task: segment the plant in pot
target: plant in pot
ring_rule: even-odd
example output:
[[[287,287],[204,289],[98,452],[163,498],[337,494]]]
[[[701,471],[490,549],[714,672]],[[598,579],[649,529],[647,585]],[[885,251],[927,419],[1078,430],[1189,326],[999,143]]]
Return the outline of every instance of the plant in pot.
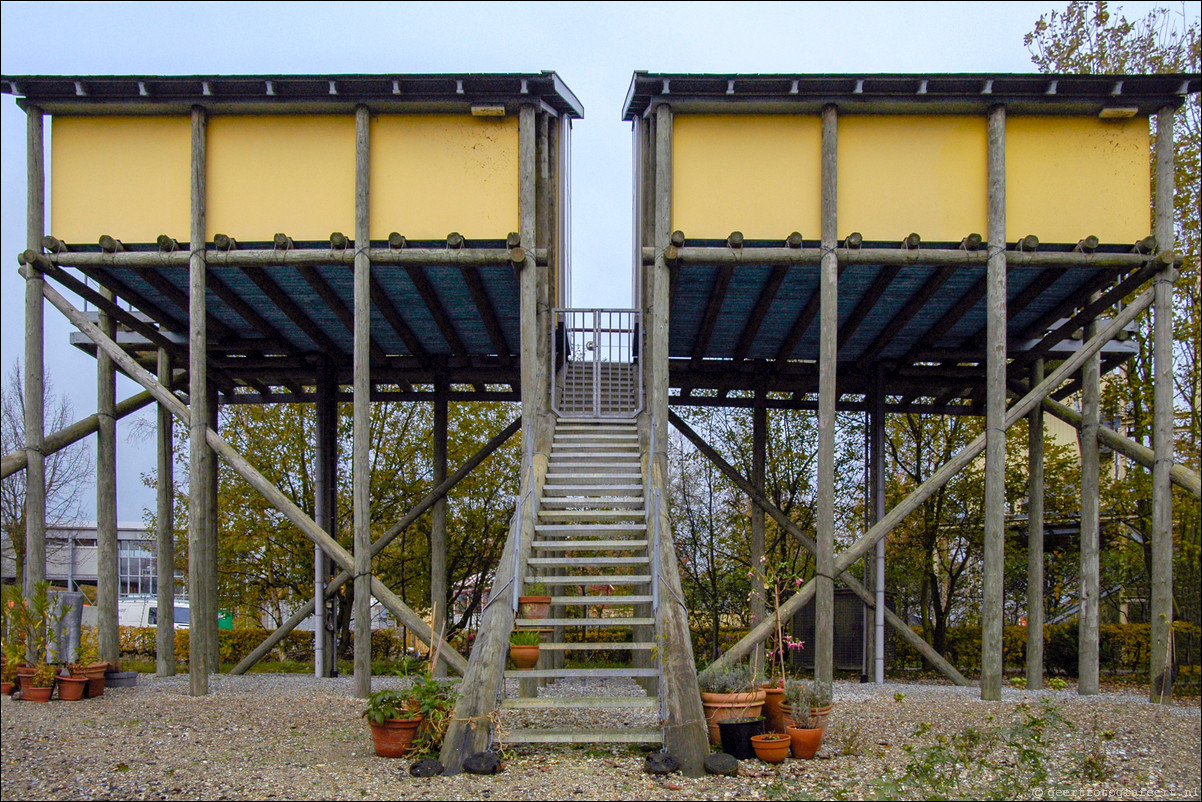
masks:
[[[786,657],[789,653],[804,648],[804,641],[794,639],[784,632],[780,612],[782,592],[791,587],[800,588],[803,582],[800,576],[781,567],[767,565],[765,558],[761,556],[763,589],[770,596],[776,615],[776,631],[773,646],[766,654],[770,679],[763,685],[766,695],[764,710],[767,732],[784,733],[787,723],[782,707],[784,700],[784,687],[787,676]]]
[[[28,679],[23,684],[21,698],[27,701],[38,702],[46,702],[50,701],[58,671],[56,666],[43,662],[39,662]]]
[[[98,660],[98,647],[96,630],[91,627],[82,627],[80,634],[80,643],[77,655],[78,662],[69,666],[72,675],[83,675],[89,680],[85,690],[85,697],[92,698],[103,696],[106,684],[106,674],[109,664]]]
[[[751,743],[757,758],[766,763],[774,764],[783,762],[790,755],[792,738],[786,733],[769,732],[751,736]]]
[[[17,674],[17,664],[13,661],[6,661],[0,669],[0,694],[7,695],[11,695],[15,689]]]
[[[544,583],[540,582],[526,584],[526,594],[519,597],[517,618],[528,619],[544,619],[549,617],[550,611],[551,598]]]
[[[510,656],[516,668],[520,670],[526,670],[534,668],[538,664],[539,654],[540,634],[536,631],[515,629],[510,636]]]
[[[766,695],[765,690],[756,687],[748,667],[744,664],[735,664],[728,667],[699,676],[698,683],[711,744],[716,745],[721,744],[720,722],[732,718],[760,718]]]
[[[33,594],[26,599],[16,591],[6,599],[4,604],[9,618],[9,638],[20,643],[26,659],[32,666],[18,666],[17,672],[22,692],[37,666],[48,663],[48,645],[50,636],[66,612],[66,607],[60,608],[49,595],[49,582],[43,581],[35,584]],[[14,651],[13,657],[19,659],[19,652]],[[53,689],[53,677],[50,684]]]
[[[383,689],[373,692],[368,698],[368,705],[363,715],[368,721],[371,729],[374,749],[378,757],[395,758],[404,756],[409,750],[423,719],[408,690]]]
[[[816,686],[806,680],[787,680],[785,687],[785,702],[783,709],[789,718],[790,725],[785,729],[792,741],[792,753],[795,758],[812,759],[820,748],[831,705],[820,697]]]

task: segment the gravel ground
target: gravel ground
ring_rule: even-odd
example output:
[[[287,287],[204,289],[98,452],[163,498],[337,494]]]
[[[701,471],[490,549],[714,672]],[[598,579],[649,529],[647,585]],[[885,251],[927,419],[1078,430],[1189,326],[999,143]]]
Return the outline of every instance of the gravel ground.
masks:
[[[861,798],[932,795],[931,788],[883,789],[881,780],[901,775],[925,749],[968,728],[1004,728],[1021,716],[1020,704],[1041,713],[1041,697],[1051,698],[1066,722],[1049,728],[1048,784],[1020,786],[1022,798],[1054,796],[1085,799],[1200,798],[1200,715],[1196,698],[1162,709],[1135,695],[1112,693],[1078,699],[1073,692],[1004,690],[1001,703],[980,702],[977,689],[935,684],[835,685],[835,708],[823,750],[815,761],[789,760],[778,769],[754,760],[742,761],[739,777],[654,778],[643,773],[643,753],[626,747],[522,747],[505,755],[505,770],[497,776],[414,779],[406,773],[410,761],[375,758],[359,700],[350,697],[351,678],[319,680],[305,675],[213,676],[208,697],[189,697],[187,676],[161,679],[142,674],[135,689],[108,689],[102,699],[42,705],[4,699],[0,702],[0,799],[648,799],[736,799]],[[943,794],[975,798],[1017,772],[1015,752],[1003,748],[984,761],[954,768],[928,761],[934,781],[954,783]],[[559,695],[591,695],[604,691],[599,681],[562,682],[541,692]],[[622,712],[600,711],[579,722],[604,727],[638,724]],[[1102,781],[1085,781],[1077,775],[1086,755],[1107,774]],[[376,678],[374,688],[405,684],[403,678]],[[506,726],[525,726],[533,721],[507,720]],[[642,693],[628,680],[625,691]]]

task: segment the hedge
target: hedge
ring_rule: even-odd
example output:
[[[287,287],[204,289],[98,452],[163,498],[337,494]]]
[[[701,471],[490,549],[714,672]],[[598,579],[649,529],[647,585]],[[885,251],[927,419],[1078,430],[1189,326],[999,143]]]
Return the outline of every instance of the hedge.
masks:
[[[1100,624],[1099,662],[1101,671],[1111,673],[1130,672],[1138,674],[1147,670],[1150,646],[1150,624]],[[1044,666],[1049,673],[1076,677],[1078,669],[1078,624],[1074,621],[1044,626]],[[981,631],[979,626],[950,627],[947,632],[947,646],[944,656],[961,671],[981,666]],[[1173,625],[1180,674],[1186,676],[1197,675],[1199,661],[1199,642],[1202,628],[1178,620]],[[1005,626],[1003,630],[1003,665],[1009,669],[1025,668],[1027,626]],[[916,650],[900,639],[894,639],[894,667],[921,665],[921,659]],[[921,627],[913,627],[914,631],[921,635]]]
[[[218,630],[220,662],[225,663],[237,663],[249,654],[271,634],[267,629],[254,629]],[[119,646],[121,658],[156,659],[156,627],[138,627],[120,626]],[[264,658],[299,662],[312,661],[314,652],[312,632],[292,631]],[[397,660],[405,654],[403,641],[397,630],[391,629],[372,630],[372,660]],[[177,661],[187,662],[189,643],[189,629],[175,630],[175,649]]]

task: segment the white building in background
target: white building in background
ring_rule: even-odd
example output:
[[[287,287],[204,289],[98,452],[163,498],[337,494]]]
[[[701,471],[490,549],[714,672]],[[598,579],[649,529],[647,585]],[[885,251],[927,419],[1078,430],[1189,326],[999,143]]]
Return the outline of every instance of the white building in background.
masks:
[[[46,578],[52,585],[69,590],[79,590],[82,585],[96,586],[97,580],[97,526],[93,521],[46,527]],[[118,523],[118,563],[119,597],[152,596],[157,593],[157,567],[153,536],[141,522],[135,523]],[[10,540],[6,535],[0,543],[0,575],[5,583],[13,583],[16,577],[15,555]]]

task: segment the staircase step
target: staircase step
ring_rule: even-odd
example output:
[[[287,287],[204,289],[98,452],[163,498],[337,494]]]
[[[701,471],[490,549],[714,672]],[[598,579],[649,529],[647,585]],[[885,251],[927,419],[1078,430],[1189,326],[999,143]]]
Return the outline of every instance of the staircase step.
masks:
[[[630,442],[637,444],[639,439],[637,431],[620,432],[571,430],[563,432],[556,432],[553,437],[553,442],[558,443],[602,444],[607,443],[624,444]]]
[[[646,531],[646,523],[628,522],[626,523],[607,523],[585,524],[562,523],[540,524],[535,524],[535,532],[542,533],[582,534],[599,533],[637,533]]]
[[[565,729],[524,729],[506,730],[503,735],[503,743],[508,744],[531,743],[558,743],[573,744],[596,743],[648,743],[657,744],[662,743],[662,730],[651,728],[637,728],[603,729],[590,728],[585,730]]]
[[[615,617],[613,618],[554,618],[532,619],[515,619],[515,627],[537,627],[541,628],[561,626],[649,626],[654,624],[654,617]],[[530,672],[525,670],[524,675],[530,676]]]
[[[565,521],[572,520],[587,521],[602,518],[620,518],[637,519],[645,516],[645,509],[614,510],[598,509],[596,510],[540,510],[538,514],[540,518]]]
[[[540,643],[540,650],[561,651],[615,651],[636,650],[645,651],[655,649],[657,644],[653,642],[615,642],[593,643],[579,643],[575,642],[565,643],[556,643]]]
[[[622,496],[568,497],[557,496],[553,498],[544,496],[541,500],[541,506],[545,508],[549,505],[557,507],[583,506],[592,504],[603,505],[603,509],[608,508],[630,508],[643,509],[645,501],[643,496]]]
[[[504,672],[506,678],[531,679],[553,679],[569,677],[574,678],[618,678],[641,677],[658,677],[658,668],[641,668],[623,667],[621,668],[586,668],[538,669],[508,670]]]
[[[609,709],[658,709],[658,701],[657,697],[632,697],[600,696],[598,697],[523,697],[507,698],[502,701],[501,707],[508,709]]]
[[[548,483],[553,484],[557,482],[578,484],[583,483],[593,484],[600,483],[610,483],[614,485],[627,485],[641,480],[641,472],[637,466],[632,470],[619,470],[605,466],[596,466],[582,463],[577,465],[570,464],[554,466],[554,470],[549,469],[546,478]]]
[[[583,425],[590,426],[620,426],[632,428],[636,428],[637,423],[633,418],[593,417],[582,417],[562,416],[557,419],[557,425],[562,426],[566,425],[571,426]]]
[[[530,557],[527,561],[528,565],[533,566],[560,567],[582,567],[605,566],[638,565],[650,565],[649,557],[596,557],[578,558],[556,557]]]
[[[544,488],[544,497],[551,495],[558,497],[569,497],[589,499],[607,499],[623,496],[617,495],[642,490],[642,484],[556,484],[548,483]],[[640,494],[637,498],[642,499]]]
[[[574,605],[601,606],[617,606],[647,603],[652,603],[652,595],[585,595],[583,596],[552,596],[551,604],[567,606]]]
[[[645,539],[611,540],[575,540],[539,540],[532,543],[534,549],[541,551],[592,551],[596,550],[627,551],[645,548],[649,542]]]
[[[564,448],[553,448],[550,455],[550,462],[554,463],[558,461],[578,459],[605,460],[601,464],[620,464],[637,463],[641,455],[636,451],[577,451]]]
[[[523,580],[530,583],[541,582],[547,585],[598,585],[623,586],[649,583],[651,579],[650,574],[633,574],[629,575],[555,576],[539,576],[529,575]]]

